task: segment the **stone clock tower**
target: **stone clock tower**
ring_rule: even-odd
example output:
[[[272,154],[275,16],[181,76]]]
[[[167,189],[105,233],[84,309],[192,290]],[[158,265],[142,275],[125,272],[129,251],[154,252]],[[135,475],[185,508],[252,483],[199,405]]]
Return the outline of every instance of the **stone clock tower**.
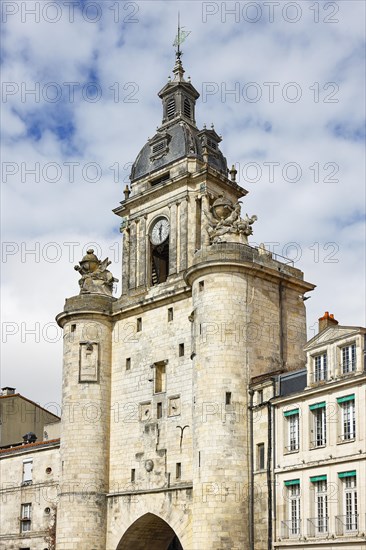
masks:
[[[302,272],[273,258],[264,247],[252,248],[248,242],[256,216],[242,218],[239,200],[248,193],[235,182],[236,169],[229,170],[220,148],[221,138],[213,128],[197,128],[195,114],[198,92],[184,74],[179,50],[172,78],[159,93],[163,107],[163,120],[154,137],[143,146],[132,167],[131,186],[124,189],[125,198],[114,211],[120,217],[123,242],[122,293],[118,299],[112,297],[113,276],[91,250],[79,265],[81,294],[68,299],[58,321],[65,333],[63,395],[63,427],[61,439],[62,479],[57,525],[57,550],[240,550],[254,548],[249,525],[254,521],[250,514],[251,453],[248,408],[248,379],[259,374],[297,369],[304,365],[303,347],[306,341],[305,308],[301,297],[314,286],[304,281]]]

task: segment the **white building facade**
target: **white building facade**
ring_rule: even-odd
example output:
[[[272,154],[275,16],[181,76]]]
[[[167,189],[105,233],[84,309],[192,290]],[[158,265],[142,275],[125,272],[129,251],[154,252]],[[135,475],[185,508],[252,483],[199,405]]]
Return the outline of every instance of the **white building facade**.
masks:
[[[332,316],[326,315],[320,319],[320,327],[325,321],[326,327],[306,345],[307,361],[307,386],[304,391],[274,400],[276,411],[276,425],[275,430],[276,452],[274,468],[274,478],[276,490],[276,548],[335,548],[343,550],[354,548],[366,548],[366,414],[365,328],[339,326]]]

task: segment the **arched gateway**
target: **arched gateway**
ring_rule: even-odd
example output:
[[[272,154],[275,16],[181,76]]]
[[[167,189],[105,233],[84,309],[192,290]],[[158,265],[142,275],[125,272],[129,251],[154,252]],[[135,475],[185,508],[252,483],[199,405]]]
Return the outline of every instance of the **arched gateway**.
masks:
[[[184,550],[177,536],[172,528],[163,520],[159,517],[151,513],[147,513],[134,522],[126,531],[118,545],[116,550]]]

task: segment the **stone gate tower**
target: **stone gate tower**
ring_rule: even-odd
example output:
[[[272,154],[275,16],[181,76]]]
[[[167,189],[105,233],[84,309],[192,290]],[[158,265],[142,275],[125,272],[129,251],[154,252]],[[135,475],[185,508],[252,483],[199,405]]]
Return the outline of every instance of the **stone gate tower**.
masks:
[[[224,550],[243,550],[251,547],[250,473],[251,469],[248,409],[248,381],[253,375],[297,369],[304,365],[303,348],[306,341],[305,307],[301,296],[314,287],[304,281],[302,271],[275,259],[264,247],[254,248],[247,243],[257,216],[241,216],[240,199],[248,193],[236,183],[236,169],[229,170],[220,148],[221,139],[213,127],[198,129],[195,117],[197,89],[186,79],[178,50],[173,77],[159,93],[163,107],[162,124],[140,151],[131,170],[131,186],[124,189],[125,198],[113,212],[122,218],[123,248],[122,293],[118,300],[111,295],[113,277],[107,269],[108,262],[100,262],[90,250],[79,266],[81,295],[68,299],[58,321],[65,331],[62,454],[63,479],[57,526],[57,550]]]

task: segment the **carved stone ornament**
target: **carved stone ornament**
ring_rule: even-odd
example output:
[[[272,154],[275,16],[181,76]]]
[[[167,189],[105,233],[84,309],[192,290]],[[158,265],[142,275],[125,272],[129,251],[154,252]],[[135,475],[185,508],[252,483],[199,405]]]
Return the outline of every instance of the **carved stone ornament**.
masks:
[[[147,472],[151,472],[152,471],[154,467],[154,463],[151,459],[145,461],[145,468]]]
[[[249,217],[247,213],[244,219],[240,218],[241,202],[239,201],[234,205],[230,200],[220,196],[213,204],[209,211],[203,210],[207,221],[206,227],[210,240],[211,244],[219,242],[236,242],[244,244],[248,244],[248,236],[253,234],[252,226],[257,219],[256,215]]]
[[[81,265],[77,265],[73,268],[80,273],[81,277],[79,281],[80,290],[80,294],[100,294],[110,296],[112,296],[113,290],[113,283],[118,281],[107,268],[112,263],[106,258],[102,263],[95,255],[93,249],[89,249],[87,253],[79,263]]]

